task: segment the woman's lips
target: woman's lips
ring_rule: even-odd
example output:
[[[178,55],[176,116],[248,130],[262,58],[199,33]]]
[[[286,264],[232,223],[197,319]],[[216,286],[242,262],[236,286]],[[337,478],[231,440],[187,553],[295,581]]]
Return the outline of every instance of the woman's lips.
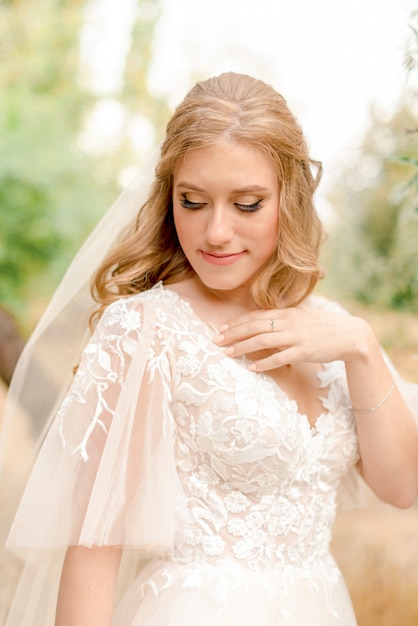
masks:
[[[244,256],[245,251],[237,253],[229,253],[223,254],[213,253],[201,250],[201,255],[204,260],[209,263],[216,265],[229,265],[234,263]]]

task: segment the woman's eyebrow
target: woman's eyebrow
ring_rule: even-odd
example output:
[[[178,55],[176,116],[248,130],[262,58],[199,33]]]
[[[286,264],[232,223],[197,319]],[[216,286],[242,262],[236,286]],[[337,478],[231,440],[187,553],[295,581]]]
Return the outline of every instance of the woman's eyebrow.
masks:
[[[231,190],[231,194],[236,194],[254,192],[262,193],[266,193],[270,190],[268,188],[256,184],[250,185]],[[205,192],[206,190],[186,181],[182,181],[174,185],[178,188],[186,188],[193,191],[200,192]]]
[[[236,194],[243,193],[252,193],[250,192],[266,193],[271,190],[268,189],[268,188],[255,184],[254,185],[250,185],[246,186],[236,189],[232,190],[232,193]]]
[[[183,188],[187,188],[187,189],[199,192],[205,192],[205,190],[191,183],[185,182],[187,181],[183,181],[176,184],[175,187],[179,188],[179,187]]]

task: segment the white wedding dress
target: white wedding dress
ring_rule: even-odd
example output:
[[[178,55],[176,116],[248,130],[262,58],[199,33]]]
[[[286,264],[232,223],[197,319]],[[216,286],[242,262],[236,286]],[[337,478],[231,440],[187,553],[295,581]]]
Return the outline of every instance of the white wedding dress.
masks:
[[[329,551],[340,480],[352,474],[359,457],[355,427],[348,394],[343,362],[324,364],[319,374],[323,395],[323,411],[313,428],[297,406],[269,376],[248,371],[245,359],[230,359],[212,340],[217,333],[196,316],[188,303],[161,283],[147,292],[117,301],[107,308],[84,352],[76,376],[44,444],[19,509],[8,540],[9,547],[28,558],[7,626],[52,626],[63,556],[68,545],[123,545],[124,556],[113,626],[354,626],[356,622],[344,581]],[[336,305],[313,295],[302,306],[332,309]]]

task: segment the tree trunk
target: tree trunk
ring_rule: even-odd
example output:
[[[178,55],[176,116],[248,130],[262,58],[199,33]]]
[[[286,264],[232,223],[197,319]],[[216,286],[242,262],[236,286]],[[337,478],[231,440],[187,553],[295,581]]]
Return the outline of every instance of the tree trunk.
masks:
[[[25,343],[20,333],[16,322],[10,313],[4,309],[0,307],[0,376],[8,386],[18,359],[23,349]]]

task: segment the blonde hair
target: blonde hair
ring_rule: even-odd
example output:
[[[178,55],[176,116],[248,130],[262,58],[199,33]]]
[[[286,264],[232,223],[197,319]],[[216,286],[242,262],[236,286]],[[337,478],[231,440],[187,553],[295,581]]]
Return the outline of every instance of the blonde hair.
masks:
[[[126,236],[99,268],[92,282],[92,295],[100,305],[96,314],[100,314],[107,305],[118,298],[147,290],[158,282],[173,283],[193,273],[178,241],[173,219],[172,202],[172,186],[173,172],[178,160],[191,150],[213,145],[222,137],[251,146],[269,158],[276,168],[280,192],[280,224],[277,251],[254,279],[251,292],[259,308],[274,308],[280,301],[291,307],[302,301],[314,288],[321,274],[318,264],[318,252],[322,237],[322,228],[313,204],[313,195],[321,175],[321,164],[311,160],[301,128],[289,109],[284,98],[270,86],[249,76],[235,73],[226,73],[196,84],[177,108],[168,124],[149,197],[139,212],[135,222]],[[311,166],[317,169],[316,177],[312,174]]]

